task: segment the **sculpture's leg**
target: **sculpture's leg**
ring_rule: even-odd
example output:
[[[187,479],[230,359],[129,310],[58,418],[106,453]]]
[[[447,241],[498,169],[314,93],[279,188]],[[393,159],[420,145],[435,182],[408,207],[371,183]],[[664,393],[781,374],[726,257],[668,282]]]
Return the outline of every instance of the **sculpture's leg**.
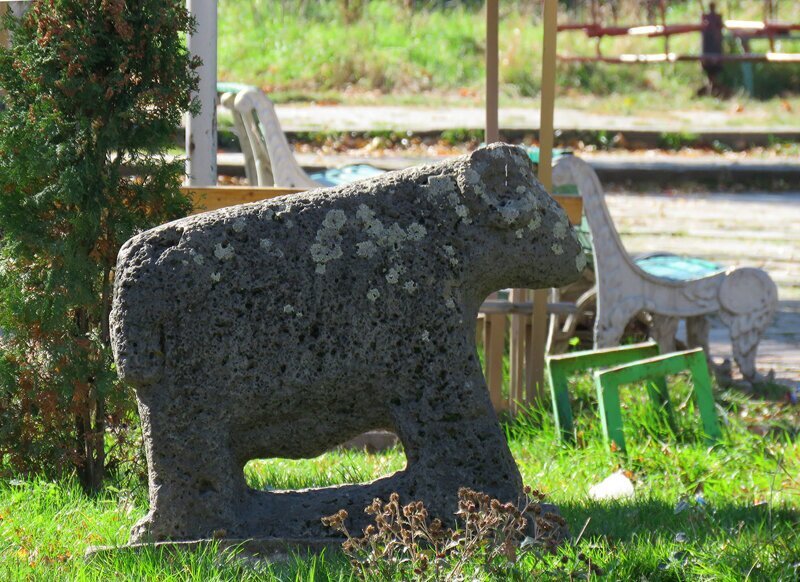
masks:
[[[670,353],[675,351],[675,338],[679,322],[678,318],[656,314],[652,314],[652,325],[650,333],[653,338],[659,345],[660,350],[662,354]]]
[[[424,499],[431,513],[443,519],[451,519],[458,506],[457,492],[460,487],[469,487],[505,501],[517,501],[522,494],[522,479],[491,405],[483,378],[479,371],[464,379],[444,379],[434,372],[417,386],[426,386],[421,398],[410,399],[402,403],[393,415],[398,434],[403,443],[408,461],[407,475],[410,482],[410,499]],[[452,370],[472,369],[474,363],[463,365],[449,361]]]
[[[166,394],[175,393],[167,389],[150,399],[140,397],[139,408],[145,438],[149,477],[150,511],[132,529],[132,542],[208,538],[216,531],[227,530],[235,524],[236,503],[245,487],[242,468],[237,466],[220,419],[209,413],[187,414],[185,410],[191,410],[190,403],[183,401],[166,402]]]

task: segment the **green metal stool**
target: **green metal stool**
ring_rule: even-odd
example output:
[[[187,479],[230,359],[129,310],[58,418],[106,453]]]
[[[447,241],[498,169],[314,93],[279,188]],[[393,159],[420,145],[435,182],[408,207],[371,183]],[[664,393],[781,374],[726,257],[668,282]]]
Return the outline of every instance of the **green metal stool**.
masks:
[[[598,399],[603,430],[606,440],[613,442],[619,451],[626,452],[618,390],[621,385],[647,380],[654,381],[654,389],[647,388],[654,403],[662,405],[671,417],[671,407],[666,389],[665,376],[687,370],[690,372],[694,386],[694,393],[708,443],[716,441],[721,435],[713,398],[706,357],[702,347],[691,350],[672,353],[614,367],[609,369],[595,371],[594,376]]]
[[[688,369],[692,376],[696,398],[707,437],[713,441],[721,435],[716,415],[705,354],[701,348],[660,356],[657,344],[649,342],[633,345],[548,356],[546,360],[556,425],[560,437],[565,440],[573,440],[573,421],[568,392],[569,374],[596,368],[594,375],[603,430],[607,441],[612,440],[619,450],[625,451],[619,395],[619,385],[647,380],[648,395],[654,406],[664,414],[668,423],[674,430],[675,426],[672,408],[667,389],[666,376]]]
[[[554,415],[557,431],[562,439],[571,441],[573,437],[573,419],[568,390],[569,376],[577,372],[583,372],[590,369],[605,368],[639,361],[659,355],[658,344],[651,342],[618,347],[567,353],[563,354],[546,356],[546,367],[551,392]],[[663,378],[657,381],[660,392],[667,393]]]

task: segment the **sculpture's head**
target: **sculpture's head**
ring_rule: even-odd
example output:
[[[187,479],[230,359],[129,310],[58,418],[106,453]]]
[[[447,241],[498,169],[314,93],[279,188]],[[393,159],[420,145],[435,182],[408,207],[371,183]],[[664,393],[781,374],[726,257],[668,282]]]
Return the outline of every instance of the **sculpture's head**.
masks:
[[[457,175],[458,186],[476,237],[482,238],[472,247],[471,252],[484,272],[490,275],[492,290],[504,287],[539,288],[560,287],[577,279],[586,263],[580,244],[565,212],[535,178],[531,161],[523,148],[502,144],[493,144],[475,151],[466,158]]]

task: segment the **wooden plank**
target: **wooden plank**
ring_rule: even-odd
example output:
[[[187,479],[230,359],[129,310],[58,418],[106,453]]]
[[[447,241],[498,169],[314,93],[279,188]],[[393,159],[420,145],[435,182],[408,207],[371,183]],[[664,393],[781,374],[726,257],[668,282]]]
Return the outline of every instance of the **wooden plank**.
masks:
[[[485,300],[480,308],[480,313],[487,314],[517,314],[530,315],[533,310],[533,301],[528,301],[514,302],[502,300]],[[577,309],[574,303],[566,302],[547,303],[547,313],[552,314],[567,315],[576,312]]]
[[[181,191],[185,194],[189,195],[196,209],[193,214],[204,212],[241,204],[256,202],[285,195],[302,192],[305,190],[299,189],[266,187],[232,186],[220,187],[182,187]]]
[[[579,196],[572,196],[554,195],[553,197],[566,212],[571,224],[575,225],[579,225],[581,222],[583,210],[583,199]]]

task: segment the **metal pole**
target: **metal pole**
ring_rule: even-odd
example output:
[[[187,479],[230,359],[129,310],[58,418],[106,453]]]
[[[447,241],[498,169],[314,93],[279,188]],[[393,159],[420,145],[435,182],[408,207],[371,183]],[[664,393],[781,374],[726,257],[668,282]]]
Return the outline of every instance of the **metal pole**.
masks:
[[[487,0],[486,7],[487,12],[486,17],[486,102],[485,143],[491,143],[499,141],[498,107],[499,91],[499,45],[498,40],[499,0]]]
[[[544,28],[540,115],[540,123],[539,180],[548,192],[552,193],[552,153],[554,141],[554,114],[557,18],[557,0],[545,0],[543,24]],[[547,330],[547,290],[536,290],[534,294],[533,307],[533,320],[527,379],[526,401],[529,403],[543,395],[544,383],[544,359]]]
[[[200,77],[198,91],[196,95],[200,99],[201,111],[197,116],[186,116],[186,171],[189,186],[212,186],[217,184],[217,145],[216,100],[217,65],[217,0],[187,0],[187,10],[196,20],[197,30],[188,37],[188,48],[191,55],[200,57],[203,63],[198,72]]]

